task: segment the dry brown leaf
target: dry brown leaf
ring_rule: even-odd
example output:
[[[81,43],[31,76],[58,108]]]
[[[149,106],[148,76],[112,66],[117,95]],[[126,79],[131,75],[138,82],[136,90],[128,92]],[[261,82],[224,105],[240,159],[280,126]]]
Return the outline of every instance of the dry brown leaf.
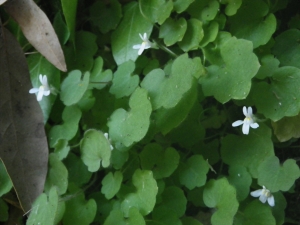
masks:
[[[284,142],[289,140],[292,138],[299,138],[300,136],[300,114],[296,115],[298,116],[290,117],[285,117],[278,121],[274,122],[272,122],[272,125],[274,129],[274,132],[280,142]]]
[[[11,33],[1,26],[0,20],[0,113],[0,157],[4,164],[13,184],[24,212],[29,211],[35,199],[43,192],[48,166],[48,146],[43,123],[43,115],[39,105],[34,95],[29,94],[29,89],[32,88],[26,59],[18,42]]]
[[[56,34],[49,20],[43,11],[37,6],[33,0],[11,0],[3,4],[8,14],[10,14],[17,22],[20,26],[25,36],[31,44],[55,66],[62,71],[67,71],[64,55],[60,44]]]
[[[8,0],[0,0],[0,5],[1,5],[7,1]]]

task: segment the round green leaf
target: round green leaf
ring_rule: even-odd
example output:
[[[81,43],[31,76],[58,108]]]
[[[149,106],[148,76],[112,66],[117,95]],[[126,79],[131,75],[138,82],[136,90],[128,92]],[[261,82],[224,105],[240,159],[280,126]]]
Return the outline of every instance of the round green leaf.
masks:
[[[135,207],[139,209],[139,211],[142,215],[146,215],[150,213],[153,209],[155,205],[156,201],[156,197],[158,190],[157,184],[155,178],[154,180],[153,175],[151,171],[137,169],[134,173],[132,178],[132,182],[133,184],[136,188],[137,189],[135,193],[130,193],[126,196],[121,205],[122,210],[126,217],[130,214],[130,208]]]
[[[87,89],[89,82],[89,76],[90,76],[89,72],[86,72],[83,77],[83,79],[81,79],[82,73],[78,70],[73,70],[75,71],[71,71],[62,83],[61,88],[60,98],[66,106],[71,106],[69,105],[75,104],[81,99]]]
[[[237,11],[240,7],[242,3],[242,0],[223,0],[219,3],[223,4],[227,4],[226,8],[225,9],[225,14],[228,16],[233,16]]]
[[[190,6],[187,11],[191,16],[200,20],[204,22],[210,21],[214,19],[218,13],[219,11],[219,2],[216,0],[195,0]]]
[[[112,72],[111,70],[107,70],[103,71],[103,60],[100,56],[94,60],[94,65],[91,71],[90,78],[89,88],[95,88],[100,90],[105,87],[107,86],[112,79]]]
[[[207,162],[203,159],[202,155],[194,155],[191,157],[184,163],[182,165],[179,169],[179,175],[180,183],[185,186],[190,190],[194,189],[196,187],[200,187],[206,184],[206,174],[207,174],[209,170],[209,166]]]
[[[139,0],[140,8],[143,14],[147,19],[151,20],[152,23],[156,23],[156,22],[161,25],[170,15],[173,8],[173,1],[171,0],[150,0],[152,1],[144,0]]]
[[[0,182],[1,180],[0,185],[0,197],[10,191],[12,187],[12,183],[10,178],[2,161],[1,159],[0,162]]]
[[[83,192],[76,188],[75,186],[71,185],[69,188],[73,196],[70,200],[66,201],[66,209],[65,213],[63,217],[63,224],[66,225],[72,225],[76,224],[85,225],[90,225],[93,221],[95,217],[97,209],[97,205],[94,199],[90,199],[86,202]]]
[[[280,165],[279,160],[276,156],[272,156],[267,158],[259,165],[258,170],[258,184],[266,186],[271,192],[276,192],[280,190],[283,191],[288,191],[299,177],[300,177],[300,170],[295,160],[291,159],[286,160],[282,165]]]
[[[191,3],[195,1],[193,0],[174,0],[174,8],[177,13],[180,13],[186,10]]]
[[[140,34],[148,33],[147,34],[149,38],[153,26],[150,21],[141,14],[138,3],[136,2],[132,2],[124,7],[124,16],[121,22],[117,28],[112,34],[112,50],[113,56],[117,64],[119,65],[129,60],[135,61],[138,56],[138,50],[133,49],[133,45],[139,44],[143,43],[139,35]]]
[[[48,136],[50,144],[50,147],[54,147],[58,140],[63,139],[70,141],[76,134],[78,129],[78,124],[82,114],[78,107],[76,106],[67,106],[63,111],[62,116],[63,124],[61,125],[56,125],[52,127],[50,131]]]
[[[9,217],[9,213],[8,210],[9,208],[6,202],[1,198],[0,199],[0,221],[3,222],[7,221]]]
[[[223,161],[227,164],[231,166],[238,165],[246,167],[253,178],[258,178],[258,168],[261,163],[267,158],[274,155],[273,144],[271,138],[271,130],[262,124],[258,129],[252,130],[249,135],[238,136],[234,135],[228,135],[224,138],[222,140],[221,154]]]
[[[113,83],[110,89],[110,93],[114,94],[117,98],[125,97],[126,96],[130,96],[138,86],[139,82],[139,76],[137,75],[131,75],[135,69],[135,65],[133,61],[129,61],[125,62],[119,66],[117,70],[114,74],[112,82]]]
[[[231,33],[238,38],[245,39],[252,41],[254,48],[256,48],[261,45],[265,45],[269,41],[276,29],[276,19],[274,15],[269,13],[269,7],[266,3],[259,0],[243,0],[242,6],[239,9],[237,13],[233,16],[229,17],[230,27]]]
[[[281,67],[273,73],[269,83],[265,82],[260,82],[254,84],[252,89],[250,95],[260,113],[264,114],[266,118],[270,118],[271,120],[276,121],[286,116],[295,116],[299,114],[300,108],[300,101],[297,100],[300,99],[300,92],[294,91],[298,89],[298,84],[300,81],[300,69],[293,67]]]
[[[61,140],[58,140],[56,144],[54,145],[54,149],[55,147],[54,153],[58,156],[59,160],[62,160],[67,157],[68,154],[70,150],[70,146],[68,145],[68,141],[64,139],[59,139]]]
[[[112,210],[107,218],[104,223],[104,225],[144,225],[146,224],[144,218],[138,210],[138,209],[134,207],[129,209],[129,213],[128,217],[124,218],[123,213],[122,211],[118,210]]]
[[[247,205],[246,208],[240,213],[236,215],[234,224],[237,225],[254,225],[252,224],[259,225],[273,225],[277,224],[272,214],[271,208],[268,205],[264,204],[257,200],[256,200]]]
[[[299,68],[300,68],[300,53],[299,55],[300,48],[299,44],[300,32],[298,29],[292,29],[285,31],[275,38],[275,42],[273,50],[274,55],[279,59],[281,65],[284,66],[293,66]]]
[[[226,178],[222,178],[218,180],[210,180],[206,185],[203,194],[203,198],[204,202],[208,207],[217,209],[217,211],[212,215],[211,220],[212,225],[229,225],[233,224],[234,216],[237,212],[239,204],[236,198],[236,191],[234,187],[230,185]]]
[[[152,170],[155,179],[160,179],[165,177],[169,177],[175,170],[177,167],[179,163],[180,156],[179,155],[175,149],[170,147],[164,150],[163,149],[159,144],[155,143],[151,143],[151,144],[146,145],[143,150],[140,154],[140,157],[142,169],[147,170]]]
[[[229,171],[229,175],[228,179],[229,183],[235,187],[237,192],[237,200],[240,201],[241,201],[247,198],[249,194],[250,188],[251,182],[252,184],[252,178],[250,174],[248,172],[245,167],[237,165],[232,165],[234,166],[230,166]]]
[[[102,166],[106,168],[110,165],[110,160],[111,152],[109,140],[107,140],[103,133],[99,131],[93,129],[89,129],[91,130],[86,131],[83,138],[80,143],[81,158],[86,166],[87,166],[89,171],[91,172],[95,172],[100,169],[100,165],[102,162]]]
[[[193,19],[188,20],[187,25],[187,30],[182,41],[178,43],[181,49],[185,52],[187,52],[191,50],[195,50],[198,49],[200,41],[202,40],[204,35],[202,27],[202,23],[200,20],[192,18]]]
[[[35,225],[39,224],[48,225],[52,225],[54,224],[55,216],[57,211],[58,203],[58,194],[55,187],[51,187],[50,191],[48,196],[44,193],[41,194],[35,201],[30,212],[29,217],[26,223],[28,225]]]
[[[61,195],[65,194],[68,186],[68,172],[65,166],[59,159],[57,155],[53,153],[52,152],[49,156],[49,167],[47,176],[45,184],[45,188],[46,192],[49,192],[52,188],[54,185],[57,189],[57,194]]]
[[[164,43],[168,46],[172,45],[182,40],[185,33],[187,29],[187,23],[185,19],[181,17],[176,21],[175,21],[171,18],[169,18],[164,22],[160,28],[159,34],[159,38],[164,38]]]
[[[245,99],[249,92],[251,87],[251,78],[253,78],[257,72],[260,66],[257,58],[253,51],[253,47],[251,42],[241,39],[236,39],[235,37],[231,37],[226,33],[219,33],[219,37],[217,41],[217,48],[213,47],[213,51],[211,44],[206,46],[205,51],[209,60],[211,61],[212,65],[207,68],[207,75],[203,77],[200,81],[202,85],[204,94],[207,96],[213,95],[219,102],[224,103],[232,99]],[[247,62],[247,67],[245,67],[245,62]]]
[[[111,116],[108,124],[110,137],[113,142],[118,142],[128,147],[134,143],[141,140],[146,134],[148,130],[150,123],[150,115],[152,110],[150,101],[148,100],[147,91],[141,88],[137,88],[131,96],[129,102],[130,111],[128,112],[121,108],[116,110]]]
[[[123,178],[123,174],[119,171],[117,171],[113,174],[112,172],[109,173],[103,178],[102,183],[101,193],[103,193],[107,199],[110,199],[114,197],[117,192],[118,194],[119,189],[120,189]]]

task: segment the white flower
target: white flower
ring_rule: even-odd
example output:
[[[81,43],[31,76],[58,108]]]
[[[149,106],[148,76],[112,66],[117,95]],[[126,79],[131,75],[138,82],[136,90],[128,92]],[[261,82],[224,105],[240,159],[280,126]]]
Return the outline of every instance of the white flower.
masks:
[[[110,144],[110,147],[112,151],[114,149],[112,145],[111,144],[110,140],[108,136],[108,133],[104,133],[104,135]]]
[[[138,54],[139,55],[141,55],[144,50],[147,49],[151,48],[152,46],[152,44],[147,37],[147,35],[145,32],[143,37],[141,34],[139,34],[143,42],[142,43],[142,44],[135,45],[134,44],[133,49],[139,49]]]
[[[250,193],[251,195],[251,196],[255,197],[259,197],[259,199],[262,203],[266,203],[264,202],[268,201],[268,203],[271,207],[275,206],[275,202],[274,197],[269,190],[264,187],[266,186],[263,186],[263,189],[261,189],[254,191]]]
[[[37,101],[41,101],[43,96],[47,96],[50,95],[50,90],[47,79],[47,77],[45,74],[44,76],[40,74],[39,77],[39,79],[42,85],[38,88],[33,88],[29,90],[29,93],[38,93],[37,96]]]
[[[248,107],[248,112],[247,109],[244,105],[243,110],[243,112],[246,118],[243,121],[241,120],[236,121],[233,123],[232,124],[233,127],[239,126],[243,124],[242,130],[243,134],[249,134],[249,131],[250,127],[254,129],[259,127],[259,126],[255,121],[254,117],[252,113],[252,107]]]

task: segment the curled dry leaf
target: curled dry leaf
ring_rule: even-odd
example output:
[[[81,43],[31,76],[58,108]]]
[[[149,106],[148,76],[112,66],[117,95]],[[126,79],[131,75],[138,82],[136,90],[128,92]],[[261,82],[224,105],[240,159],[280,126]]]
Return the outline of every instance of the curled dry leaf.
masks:
[[[10,177],[19,199],[22,209],[26,212],[30,210],[33,202],[43,191],[47,172],[48,154],[48,146],[43,123],[43,115],[34,95],[29,95],[28,90],[32,87],[31,83],[26,59],[20,45],[11,33],[1,26],[0,20],[0,113],[0,157],[3,162]]]
[[[65,60],[62,49],[56,34],[49,20],[43,11],[37,6],[33,0],[11,0],[3,4],[8,14],[10,14],[17,22],[20,26],[24,34],[30,43],[43,55],[55,66],[62,71],[67,71]]]

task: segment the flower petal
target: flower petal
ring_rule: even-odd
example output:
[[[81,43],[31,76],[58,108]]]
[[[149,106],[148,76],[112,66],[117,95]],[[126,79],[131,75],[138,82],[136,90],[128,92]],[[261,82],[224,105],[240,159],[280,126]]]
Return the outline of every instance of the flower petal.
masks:
[[[263,194],[261,196],[260,194],[259,200],[263,203],[265,203],[267,200],[267,196]]]
[[[147,33],[144,33],[143,41],[149,40],[147,38]]]
[[[259,127],[259,124],[255,123],[252,123],[250,124],[251,128],[255,129]]]
[[[258,197],[262,195],[262,191],[264,190],[261,189],[254,191],[249,194],[254,197]]]
[[[246,118],[248,116],[247,109],[245,105],[243,108],[243,113],[245,116]]]
[[[248,123],[244,123],[242,129],[243,134],[244,134],[248,135],[249,133],[250,125]]]
[[[233,123],[232,124],[233,127],[236,127],[241,125],[245,122],[241,120],[237,120],[239,121],[236,121]]]
[[[134,45],[133,48],[134,49],[140,49],[141,48],[141,44],[136,44],[138,45]]]
[[[29,93],[33,94],[31,93],[37,93],[39,90],[39,88],[33,88],[29,90]]]
[[[43,75],[41,74],[40,73],[39,78],[40,82],[43,83]]]
[[[144,40],[142,34],[139,33],[140,38],[143,40]]]
[[[251,116],[252,116],[253,112],[252,107],[248,107],[248,115]]]
[[[39,91],[37,97],[37,101],[41,101],[43,96],[44,91],[44,87],[42,86],[40,86]]]
[[[41,82],[43,84],[41,85],[48,86],[47,76],[45,75],[44,75]]]
[[[50,94],[50,90],[44,90],[43,95],[45,96],[49,96]]]
[[[269,198],[268,196],[268,202],[271,207],[275,206],[275,202],[274,197],[272,194]]]
[[[145,43],[143,42],[138,52],[138,55],[141,55],[145,48]]]

